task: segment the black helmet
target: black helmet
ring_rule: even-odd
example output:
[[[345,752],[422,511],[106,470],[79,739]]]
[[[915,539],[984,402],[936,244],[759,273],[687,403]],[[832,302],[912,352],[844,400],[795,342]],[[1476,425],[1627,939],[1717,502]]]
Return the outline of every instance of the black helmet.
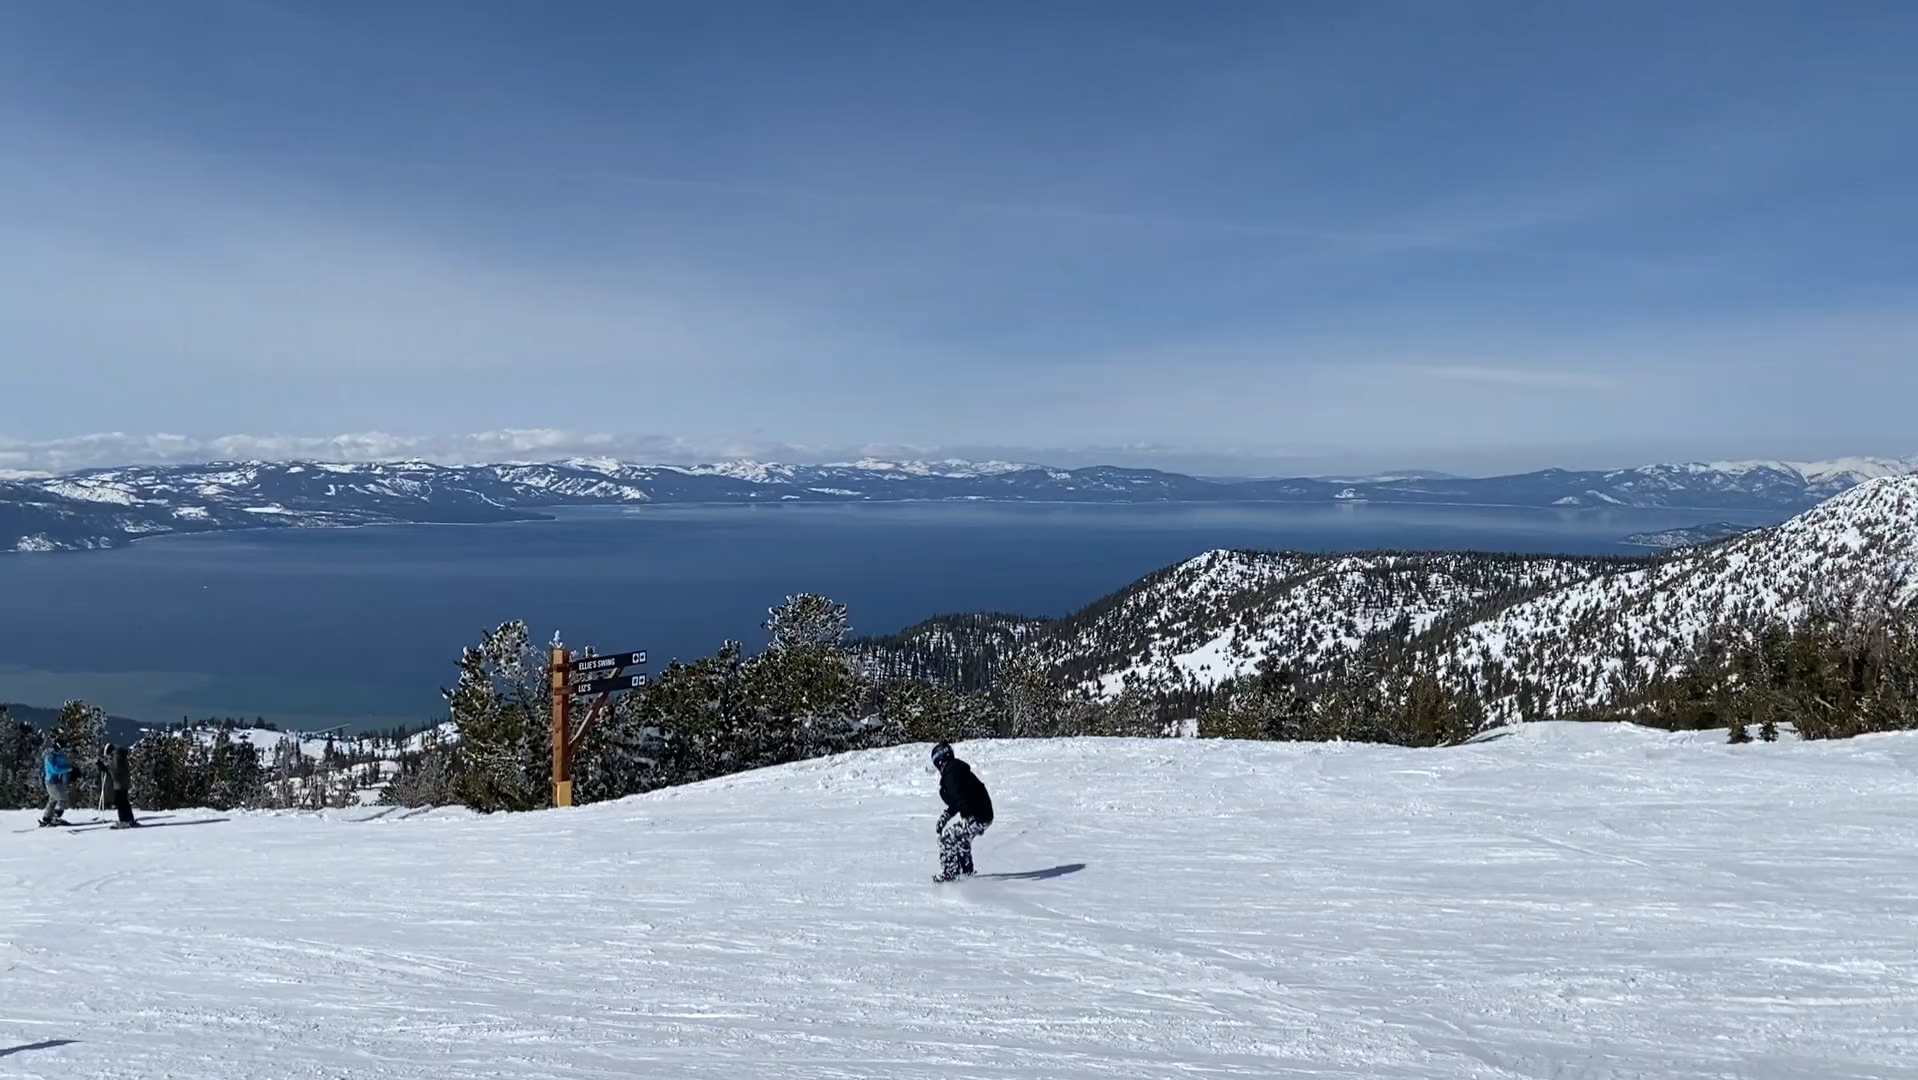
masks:
[[[950,743],[940,742],[931,749],[931,761],[937,767],[941,767],[955,756]]]

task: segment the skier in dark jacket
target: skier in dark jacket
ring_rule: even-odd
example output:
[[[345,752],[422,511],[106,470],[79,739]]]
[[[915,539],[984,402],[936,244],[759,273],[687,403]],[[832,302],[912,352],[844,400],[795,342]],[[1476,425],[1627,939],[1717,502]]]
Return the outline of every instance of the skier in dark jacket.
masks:
[[[943,882],[974,874],[971,845],[993,822],[993,810],[989,793],[967,763],[957,758],[949,744],[941,742],[932,749],[931,759],[941,776],[939,793],[947,808],[935,827],[940,840],[942,872],[935,880]]]
[[[112,828],[137,827],[139,823],[134,817],[129,798],[128,761],[126,749],[109,743],[103,747],[99,765],[103,790],[109,792],[109,798],[117,812],[119,821]]]

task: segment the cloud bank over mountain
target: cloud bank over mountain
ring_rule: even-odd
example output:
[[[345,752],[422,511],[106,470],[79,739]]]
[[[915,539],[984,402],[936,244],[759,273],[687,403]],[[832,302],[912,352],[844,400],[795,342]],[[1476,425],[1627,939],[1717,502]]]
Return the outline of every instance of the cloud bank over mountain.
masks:
[[[207,436],[105,432],[40,440],[0,434],[0,480],[129,465],[189,465],[225,461],[321,461],[349,463],[419,460],[452,466],[518,462],[555,462],[583,458],[666,465],[686,465],[745,460],[799,464],[841,463],[873,459],[901,461],[1007,461],[1072,469],[1102,465],[1219,477],[1363,477],[1438,473],[1459,476],[1499,476],[1545,468],[1630,469],[1652,462],[1718,461],[1754,458],[1801,462],[1848,460],[1854,454],[1907,455],[1911,446],[1834,447],[1826,444],[1742,446],[1678,442],[1640,445],[1630,452],[1548,447],[1529,454],[1374,451],[1370,453],[1334,452],[1321,447],[1220,443],[1201,445],[1143,441],[1121,444],[1006,445],[984,441],[957,443],[922,442],[807,443],[766,438],[702,439],[682,435],[515,427],[455,434],[405,434],[372,430],[334,434],[245,433]]]
[[[35,440],[0,437],[0,470],[55,473],[79,469],[139,464],[164,465],[243,460],[369,462],[417,459],[455,465],[513,461],[553,461],[576,457],[609,457],[648,462],[684,464],[797,451],[772,444],[698,444],[674,437],[576,432],[541,428],[524,428],[451,435],[403,435],[384,432],[362,432],[320,436],[280,434],[236,434],[208,437],[167,434],[98,433],[66,438]]]
[[[841,462],[875,458],[926,460],[1006,460],[1071,467],[1106,464],[1197,472],[1258,470],[1276,465],[1318,466],[1331,460],[1308,452],[1249,447],[1191,447],[1149,443],[1103,446],[998,446],[986,444],[939,445],[888,443],[811,445],[772,440],[701,440],[669,435],[578,431],[547,428],[512,428],[459,434],[413,435],[374,431],[328,435],[252,434],[201,436],[112,432],[40,440],[0,436],[0,474],[42,474],[127,465],[178,465],[225,461],[319,460],[344,463],[421,460],[452,466],[513,461],[549,462],[580,458],[607,458],[651,464],[696,464],[745,459],[799,463]]]

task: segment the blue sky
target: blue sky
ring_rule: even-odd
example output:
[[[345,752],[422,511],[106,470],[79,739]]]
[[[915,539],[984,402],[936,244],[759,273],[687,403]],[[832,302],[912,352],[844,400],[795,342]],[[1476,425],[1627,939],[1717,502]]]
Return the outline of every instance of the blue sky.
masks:
[[[1918,372],[1918,8],[1908,4],[1114,3],[906,5],[902,3],[168,2],[0,4],[0,448],[31,465],[55,445],[122,457],[397,442],[460,454],[607,448],[643,457],[838,457],[869,450],[1154,463],[1197,470],[1322,471],[1411,465],[1479,471],[1688,458],[1913,453]]]

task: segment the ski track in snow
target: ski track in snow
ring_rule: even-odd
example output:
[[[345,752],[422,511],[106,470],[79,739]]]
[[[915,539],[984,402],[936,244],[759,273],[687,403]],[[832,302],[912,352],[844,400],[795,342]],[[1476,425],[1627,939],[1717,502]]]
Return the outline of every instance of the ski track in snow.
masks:
[[[1759,1079],[1918,1076],[1918,736],[1726,747],[1721,733],[1679,736],[1607,725],[1536,724],[1457,749],[1110,740],[962,744],[1001,811],[977,849],[981,873],[1084,867],[1052,878],[933,885],[935,785],[918,747],[809,762],[599,806],[512,816],[175,812],[168,820],[197,827],[0,833],[0,1069],[15,1077],[234,1078],[980,1078],[1329,1077],[1605,1080],[1641,1077]]]

